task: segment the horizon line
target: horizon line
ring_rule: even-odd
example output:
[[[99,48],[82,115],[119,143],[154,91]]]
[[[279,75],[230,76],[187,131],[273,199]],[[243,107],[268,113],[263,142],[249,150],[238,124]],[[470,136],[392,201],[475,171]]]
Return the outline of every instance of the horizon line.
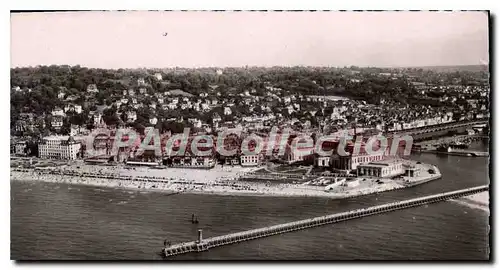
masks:
[[[332,68],[341,69],[354,67],[361,68],[370,68],[393,69],[418,68],[441,67],[453,67],[476,66],[482,66],[489,67],[489,62],[488,64],[484,64],[453,64],[431,65],[405,66],[384,66],[362,65],[346,65],[342,66],[318,65],[256,65],[230,66],[197,66],[193,67],[181,66],[152,67],[122,67],[118,68],[114,67],[98,67],[84,66],[77,64],[73,65],[69,64],[43,64],[23,66],[11,66],[10,69],[25,68],[50,67],[51,66],[66,66],[73,67],[80,66],[81,68],[96,69],[118,70],[121,69],[129,70],[140,69],[152,70],[159,69],[195,69],[193,70],[202,69],[234,69],[257,68],[275,68],[279,67],[284,68],[295,68],[299,67],[306,68]]]

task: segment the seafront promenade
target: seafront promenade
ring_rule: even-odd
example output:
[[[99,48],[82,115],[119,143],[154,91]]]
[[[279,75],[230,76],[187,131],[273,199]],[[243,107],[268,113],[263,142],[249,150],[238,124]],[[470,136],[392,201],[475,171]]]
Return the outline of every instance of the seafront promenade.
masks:
[[[77,184],[117,188],[142,189],[172,193],[194,193],[228,195],[273,196],[286,196],[326,197],[336,199],[360,196],[410,187],[412,182],[428,181],[440,178],[441,174],[435,166],[422,164],[417,166],[424,166],[422,174],[418,177],[411,178],[412,181],[404,177],[397,179],[388,179],[366,178],[360,179],[360,185],[356,187],[342,187],[326,192],[324,186],[317,186],[304,183],[284,183],[280,181],[246,181],[258,168],[217,166],[210,170],[187,170],[174,168],[160,169],[141,167],[107,166],[94,166],[79,163],[53,167],[26,168],[16,167],[11,168],[11,180],[30,181],[39,181],[59,183]],[[431,175],[427,172],[425,166],[429,166],[435,169],[435,173]]]

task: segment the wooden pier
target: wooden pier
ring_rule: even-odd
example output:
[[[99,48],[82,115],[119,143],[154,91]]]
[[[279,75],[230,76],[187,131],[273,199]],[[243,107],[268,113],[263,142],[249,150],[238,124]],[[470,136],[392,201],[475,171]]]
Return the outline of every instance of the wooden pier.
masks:
[[[198,231],[198,238],[196,241],[181,243],[163,248],[163,256],[168,257],[191,252],[201,252],[216,247],[270,236],[304,229],[359,218],[383,213],[408,208],[454,199],[490,190],[489,185],[484,185],[460,190],[443,193],[380,205],[356,210],[302,220],[251,230],[203,239],[201,230]]]

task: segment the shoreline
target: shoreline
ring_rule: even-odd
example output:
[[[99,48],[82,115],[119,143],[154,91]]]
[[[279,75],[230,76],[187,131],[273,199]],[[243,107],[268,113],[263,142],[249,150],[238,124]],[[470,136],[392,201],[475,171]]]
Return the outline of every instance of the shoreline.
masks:
[[[92,173],[76,173],[72,171],[48,171],[29,169],[21,169],[11,168],[11,181],[40,182],[62,183],[133,190],[152,192],[162,192],[166,194],[197,194],[231,196],[254,196],[277,197],[311,197],[337,199],[351,198],[412,187],[392,180],[382,184],[359,189],[347,190],[343,189],[336,192],[326,192],[323,186],[313,186],[298,184],[286,184],[280,183],[276,184],[248,182],[242,181],[240,177],[257,168],[250,169],[234,168],[212,172],[208,176],[205,170],[202,175],[190,174],[190,180],[179,176],[179,171],[172,170],[167,174],[174,177],[164,177],[154,176],[154,171],[142,168],[138,169],[127,169],[125,173],[119,169],[112,169],[119,174],[111,175],[104,173],[99,169]],[[423,183],[441,178],[440,173],[431,177],[427,177]],[[148,175],[140,175],[140,171],[146,172]],[[187,176],[186,171],[181,172]]]
[[[480,193],[458,199],[452,200],[452,201],[465,206],[469,207],[469,208],[481,210],[485,212],[490,213],[490,202],[489,193],[487,192],[484,192]]]

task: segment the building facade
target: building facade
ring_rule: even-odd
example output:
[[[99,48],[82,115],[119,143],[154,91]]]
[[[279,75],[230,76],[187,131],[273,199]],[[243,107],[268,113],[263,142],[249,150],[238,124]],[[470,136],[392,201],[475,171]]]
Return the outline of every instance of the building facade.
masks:
[[[13,152],[17,155],[25,155],[26,153],[27,143],[24,141],[20,141],[15,144],[15,152]]]
[[[388,160],[387,161],[373,162],[366,164],[362,164],[357,167],[357,175],[360,176],[387,177],[391,177],[400,175],[405,174],[405,168],[401,160]]]
[[[165,157],[163,160],[163,164],[170,167],[185,168],[212,168],[215,166],[216,162],[213,156],[199,156],[187,154],[183,156],[177,156]]]
[[[62,116],[56,115],[58,116],[54,116],[51,121],[51,125],[54,129],[59,130],[61,129],[64,123],[64,120]]]
[[[297,162],[310,162],[310,163],[314,162],[314,149],[294,149],[291,147],[287,147],[285,151],[284,160],[289,164],[291,164]]]
[[[324,156],[318,155],[316,154],[314,158],[314,166],[319,167],[330,167],[331,165],[331,156]]]
[[[415,167],[417,166],[412,165],[409,165],[405,166],[405,176],[410,177],[419,177],[421,172],[420,168]]]
[[[81,144],[75,141],[73,137],[69,136],[50,136],[42,139],[38,146],[39,154],[39,158],[55,159],[72,160],[76,160],[79,152],[80,152]]]
[[[241,166],[257,166],[261,164],[261,156],[258,154],[254,154],[256,155],[241,155],[240,158],[240,162]]]
[[[332,168],[336,170],[346,170],[350,171],[352,170],[356,170],[359,165],[368,163],[373,162],[381,161],[389,157],[389,147],[384,152],[378,151],[374,151],[370,153],[367,152],[364,146],[361,146],[357,154],[354,151],[354,145],[349,145],[346,150],[346,155],[339,155],[338,151],[333,153],[331,160]]]

